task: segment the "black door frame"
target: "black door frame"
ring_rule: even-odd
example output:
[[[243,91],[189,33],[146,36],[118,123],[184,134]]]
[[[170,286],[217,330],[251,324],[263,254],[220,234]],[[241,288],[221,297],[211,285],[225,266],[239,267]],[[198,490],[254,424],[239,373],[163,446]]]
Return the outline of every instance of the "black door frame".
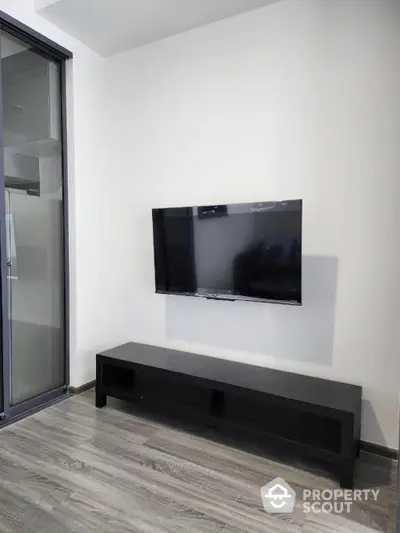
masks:
[[[68,209],[67,133],[66,120],[66,61],[72,58],[71,52],[0,10],[0,30],[5,31],[31,46],[35,51],[48,58],[57,62],[60,66],[62,158],[63,219],[64,269],[64,328],[65,350],[65,384],[58,388],[42,394],[13,406],[11,404],[11,360],[10,337],[9,300],[7,276],[8,272],[6,246],[6,236],[5,217],[6,209],[4,192],[5,188],[4,162],[3,119],[2,92],[2,84],[0,83],[0,192],[0,236],[0,267],[1,327],[0,331],[1,337],[2,360],[0,366],[0,384],[3,388],[3,393],[0,397],[0,425],[21,417],[25,414],[57,399],[67,393],[70,380],[70,349],[69,342],[70,334],[69,269]],[[0,82],[2,77],[1,62],[0,62]]]

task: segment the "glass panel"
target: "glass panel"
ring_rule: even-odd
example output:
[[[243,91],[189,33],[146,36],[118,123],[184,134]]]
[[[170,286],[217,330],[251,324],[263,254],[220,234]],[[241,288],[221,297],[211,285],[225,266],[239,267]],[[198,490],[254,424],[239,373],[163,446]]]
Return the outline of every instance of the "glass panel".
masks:
[[[60,77],[59,64],[45,58],[14,37],[1,32],[4,139],[4,157],[7,243],[11,360],[11,405],[15,404],[56,388],[65,383],[65,365],[63,317],[64,302],[63,297],[64,278],[63,263],[63,217],[61,140]]]

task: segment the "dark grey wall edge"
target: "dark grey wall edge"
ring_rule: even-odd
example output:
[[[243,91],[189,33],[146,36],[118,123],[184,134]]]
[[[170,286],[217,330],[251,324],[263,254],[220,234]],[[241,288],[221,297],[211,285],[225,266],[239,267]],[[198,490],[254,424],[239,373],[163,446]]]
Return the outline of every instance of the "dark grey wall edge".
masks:
[[[398,460],[397,469],[397,505],[396,520],[395,531],[396,533],[400,533],[400,425],[399,423],[398,430],[399,434],[398,445],[399,448],[397,452],[397,462]],[[400,410],[399,413],[398,417],[400,418]],[[399,403],[400,401],[400,394],[399,396]]]
[[[63,293],[64,299],[64,308],[65,312],[64,321],[65,360],[65,383],[69,387],[70,379],[70,337],[71,333],[70,320],[70,260],[69,223],[69,200],[68,177],[68,156],[67,133],[67,91],[66,68],[66,62],[61,60],[60,77],[61,99],[62,148],[62,165],[63,211],[63,248],[64,270],[64,289]]]
[[[397,479],[397,504],[396,523],[396,527],[395,529],[396,533],[400,533],[400,456],[399,458],[400,453],[398,453],[398,458]]]
[[[0,21],[1,27],[9,33],[46,53],[48,53],[53,57],[55,56],[59,59],[69,59],[73,57],[73,53],[55,42],[43,35],[2,11],[0,11]]]
[[[361,441],[360,444],[361,449],[365,452],[387,458],[396,460],[398,456],[398,451],[387,447],[367,442]]]
[[[95,379],[84,384],[79,387],[69,387],[69,392],[72,394],[77,395],[75,394],[80,394],[94,387],[95,385]]]

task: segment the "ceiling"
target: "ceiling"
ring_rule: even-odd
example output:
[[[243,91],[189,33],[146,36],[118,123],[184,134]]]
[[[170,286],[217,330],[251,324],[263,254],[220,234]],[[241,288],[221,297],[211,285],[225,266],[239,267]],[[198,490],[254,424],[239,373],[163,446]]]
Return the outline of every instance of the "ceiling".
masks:
[[[125,50],[136,47],[197,27],[269,4],[279,0],[36,0],[36,7],[38,12],[69,33],[102,55],[107,56]]]

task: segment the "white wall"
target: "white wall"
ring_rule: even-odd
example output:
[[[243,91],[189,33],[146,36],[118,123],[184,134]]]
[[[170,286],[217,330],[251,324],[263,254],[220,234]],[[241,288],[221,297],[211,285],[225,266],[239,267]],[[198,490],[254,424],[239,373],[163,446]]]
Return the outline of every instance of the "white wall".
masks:
[[[113,335],[120,340],[136,340],[363,385],[364,393],[362,439],[397,448],[397,428],[400,342],[399,307],[400,150],[399,5],[395,0],[336,1],[314,0],[288,0],[112,57],[106,63],[108,170],[116,195],[109,200],[110,218],[104,245],[111,260],[110,269],[115,291]],[[231,303],[154,295],[151,207],[304,198],[304,306],[300,308],[243,302]],[[79,279],[90,284],[83,292],[98,301],[98,289],[90,278],[91,265],[84,265]],[[80,234],[80,242],[90,242],[97,231],[93,220]],[[84,325],[90,327],[92,302],[80,306]],[[78,222],[84,208],[83,197],[78,203]]]
[[[0,0],[1,9],[75,52],[68,74],[71,284],[71,385],[78,386],[94,378],[94,355],[96,351],[126,340],[137,340],[257,364],[361,384],[364,390],[363,440],[397,447],[397,392],[400,375],[399,362],[400,334],[398,309],[400,260],[397,244],[399,240],[400,154],[399,4],[394,0],[342,0],[285,0],[258,10],[195,30],[105,60],[37,14],[32,0]],[[242,302],[233,303],[154,295],[151,207],[170,205],[188,205],[300,198],[304,198],[304,306],[300,308]]]
[[[110,208],[108,203],[111,196],[110,182],[103,171],[103,163],[101,158],[105,151],[101,148],[104,100],[103,95],[103,59],[84,45],[38,15],[34,8],[34,0],[0,0],[0,9],[72,51],[75,58],[68,65],[68,111],[70,240],[71,316],[71,385],[78,386],[94,378],[94,354],[101,348],[112,345],[114,341],[110,333],[108,317],[108,306],[113,302],[107,283],[109,277],[107,273],[109,254],[103,243],[102,232],[107,214]],[[108,226],[113,226],[111,218]]]

